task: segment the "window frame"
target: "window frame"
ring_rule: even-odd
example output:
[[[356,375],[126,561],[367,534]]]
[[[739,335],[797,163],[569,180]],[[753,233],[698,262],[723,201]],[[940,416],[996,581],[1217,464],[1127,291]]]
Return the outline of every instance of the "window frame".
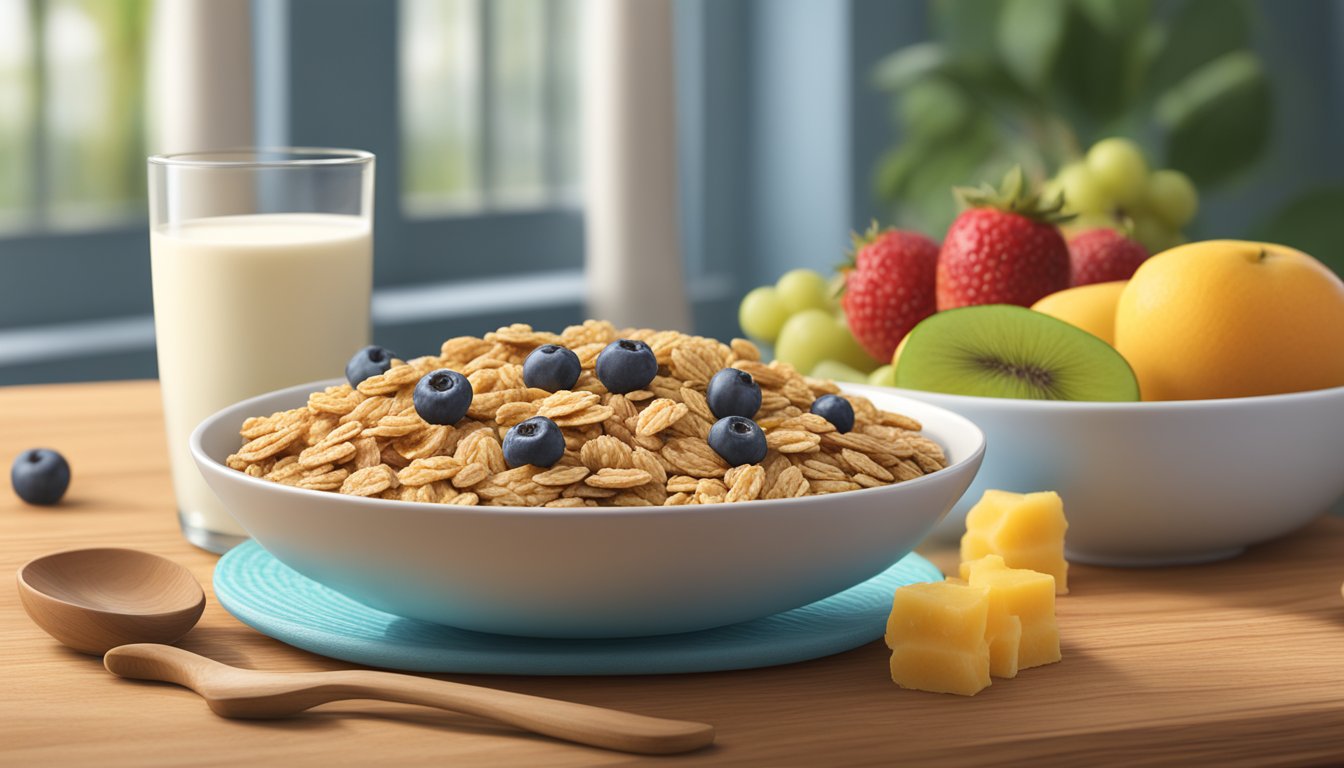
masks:
[[[583,318],[583,208],[562,194],[534,206],[495,207],[430,216],[406,211],[402,203],[398,41],[400,3],[353,0],[253,0],[257,144],[265,145],[355,146],[375,153],[375,337],[420,345],[456,332],[480,333],[484,324],[500,318],[558,325]],[[748,4],[692,0],[676,4],[675,27],[677,57],[683,252],[696,332],[726,337],[736,333],[736,301],[750,267],[743,255],[750,236],[743,212],[750,182],[746,171],[748,56],[742,49],[752,10]],[[0,282],[0,383],[106,377],[98,371],[78,370],[76,360],[113,354],[142,360],[154,350],[152,333],[145,332],[152,309],[146,218],[138,217],[121,225],[83,231],[45,230],[0,237],[0,260],[10,278]],[[111,348],[94,333],[84,346],[68,337],[94,328],[99,320],[121,328]],[[511,288],[518,278],[547,278],[549,295],[540,301]],[[417,297],[418,313],[378,311],[409,292]],[[24,359],[18,349],[37,350],[43,337],[59,341],[53,354]],[[32,306],[18,299],[26,295],[62,295],[62,301]],[[124,377],[127,363],[104,366],[104,370]],[[479,296],[491,296],[493,311],[484,311]],[[709,130],[711,117],[716,126],[726,123],[732,130]],[[6,335],[23,342],[5,349]]]
[[[506,297],[509,279],[551,273],[573,279],[583,271],[583,209],[563,194],[535,206],[498,205],[471,212],[449,211],[433,216],[403,206],[399,88],[380,87],[387,82],[399,83],[398,42],[400,3],[367,3],[354,0],[286,0],[274,3],[254,3],[258,20],[276,38],[269,52],[260,31],[257,72],[260,104],[288,104],[288,110],[260,109],[258,135],[281,144],[360,147],[375,153],[375,254],[397,253],[397,258],[375,257],[375,293],[440,288],[445,300],[482,291]],[[750,29],[748,4],[693,0],[674,5],[678,80],[681,231],[689,294],[698,331],[726,337],[736,332],[736,299],[749,271],[741,246],[747,234],[743,215],[747,178],[743,148],[749,103],[744,97],[749,61],[741,43]],[[558,278],[556,287],[567,292],[571,320],[582,319],[584,298],[580,281]],[[469,322],[482,314],[459,315],[448,306],[440,316],[448,326],[480,330]],[[500,310],[517,310],[526,321],[533,303],[518,295],[515,302],[500,301]],[[304,82],[343,82],[341,89],[302,89]],[[382,322],[375,303],[375,336],[397,323]],[[359,93],[358,120],[347,120],[352,113],[350,93]],[[440,258],[446,243],[467,258]],[[729,131],[711,131],[710,117],[734,127]],[[371,55],[357,58],[341,54],[362,47]],[[551,296],[543,303],[549,310],[558,304]]]
[[[409,215],[402,204],[402,171],[398,42],[400,4],[313,0],[289,0],[288,7],[286,53],[260,57],[263,68],[284,61],[281,72],[258,70],[259,78],[286,81],[289,96],[283,144],[315,146],[356,146],[376,154],[375,201],[375,285],[382,287],[502,276],[513,272],[582,268],[582,209],[572,206],[543,206],[513,209],[488,207],[478,212],[450,212],[440,216]],[[260,117],[259,135],[266,136],[279,132],[263,123],[280,117],[271,112]],[[363,51],[361,56],[345,55],[350,49]]]

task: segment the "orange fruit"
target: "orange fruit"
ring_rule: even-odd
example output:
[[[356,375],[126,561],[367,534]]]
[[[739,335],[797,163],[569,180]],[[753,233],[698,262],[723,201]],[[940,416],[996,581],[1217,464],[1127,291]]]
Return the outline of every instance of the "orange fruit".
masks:
[[[1145,401],[1241,397],[1310,390],[1344,385],[1344,283],[1325,266],[1305,253],[1277,244],[1224,240],[1190,243],[1162,252],[1141,265],[1120,295],[1116,315],[1115,346],[1134,368]]]
[[[1114,345],[1114,331],[1116,311],[1120,295],[1128,281],[1124,280],[1084,285],[1067,289],[1045,296],[1030,308],[1069,323],[1100,338],[1110,344]]]

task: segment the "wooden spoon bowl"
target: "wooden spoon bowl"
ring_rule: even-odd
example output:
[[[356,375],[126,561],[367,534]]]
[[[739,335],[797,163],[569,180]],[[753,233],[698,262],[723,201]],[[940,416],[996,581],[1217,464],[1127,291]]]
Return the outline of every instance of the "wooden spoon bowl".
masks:
[[[145,552],[120,548],[93,548],[59,552],[39,557],[23,565],[18,572],[18,588],[22,606],[36,624],[65,645],[87,654],[102,655],[115,646],[131,643],[157,642],[170,644],[181,638],[197,623],[204,609],[205,596],[197,580],[183,567],[167,559]]]

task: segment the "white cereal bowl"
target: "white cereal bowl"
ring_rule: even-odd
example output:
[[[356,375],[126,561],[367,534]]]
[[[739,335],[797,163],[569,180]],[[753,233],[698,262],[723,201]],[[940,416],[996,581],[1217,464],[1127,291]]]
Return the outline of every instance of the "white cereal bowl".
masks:
[[[967,488],[982,462],[984,436],[969,419],[889,392],[866,392],[878,406],[920,419],[928,435],[944,446],[951,465],[928,476],[890,486],[809,498],[685,507],[544,509],[511,507],[468,507],[360,498],[294,488],[250,477],[226,467],[222,461],[240,446],[238,430],[245,417],[301,406],[310,392],[335,382],[321,382],[278,391],[229,406],[201,423],[191,437],[191,453],[208,483],[241,525],[277,559],[302,574],[363,603],[392,614],[479,631],[524,636],[586,638],[640,636],[695,631],[763,617],[811,603],[869,579],[908,553],[929,533]]]
[[[1248,546],[1293,532],[1325,511],[1344,494],[1344,387],[1281,395],[1214,400],[1119,403],[1036,401],[949,395],[890,388],[883,390],[955,411],[974,421],[987,434],[986,458],[975,481],[934,535],[952,540],[963,532],[966,511],[990,488],[1017,491],[1055,490],[1061,494],[1069,524],[1065,545],[1071,558],[1093,564],[1139,566],[1206,562],[1234,556]]]

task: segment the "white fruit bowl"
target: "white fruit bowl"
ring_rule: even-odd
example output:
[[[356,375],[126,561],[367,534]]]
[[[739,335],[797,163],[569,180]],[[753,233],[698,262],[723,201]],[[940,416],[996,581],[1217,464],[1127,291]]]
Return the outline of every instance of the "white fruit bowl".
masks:
[[[962,414],[984,429],[987,439],[986,457],[978,477],[935,534],[941,539],[955,539],[963,532],[965,514],[987,488],[1015,491],[1056,490],[1062,495],[1069,524],[1065,545],[1071,559],[1110,565],[1158,565],[1203,562],[1235,556],[1248,546],[1293,532],[1330,508],[1344,493],[1344,386],[1330,389],[1281,395],[1214,400],[1120,403],[1033,401],[949,395],[890,388],[872,388],[916,399]]]
[[[865,581],[907,554],[930,532],[972,481],[983,457],[984,436],[971,421],[937,407],[881,391],[870,395],[877,406],[916,417],[947,453],[951,466],[927,476],[891,486],[809,498],[689,507],[551,509],[454,506],[371,499],[294,488],[250,477],[226,467],[223,459],[241,445],[237,430],[246,417],[301,406],[309,393],[335,382],[321,382],[274,392],[230,406],[201,423],[191,437],[191,452],[208,483],[242,526],[276,558],[302,574],[370,606],[397,615],[486,632],[543,637],[623,637],[694,631],[762,617],[810,603]]]

